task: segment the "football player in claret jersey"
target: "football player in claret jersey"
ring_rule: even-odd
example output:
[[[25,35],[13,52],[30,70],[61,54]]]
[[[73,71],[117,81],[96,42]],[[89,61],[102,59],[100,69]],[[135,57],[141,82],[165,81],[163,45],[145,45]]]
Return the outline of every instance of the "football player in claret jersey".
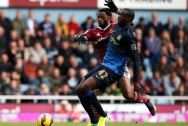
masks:
[[[96,29],[86,31],[83,35],[77,35],[76,38],[77,41],[82,44],[86,42],[87,40],[90,41],[99,41],[98,45],[100,60],[103,61],[103,58],[106,60],[107,61],[103,62],[103,66],[99,66],[94,69],[88,73],[85,77],[85,80],[82,81],[78,87],[77,90],[81,103],[82,103],[83,99],[79,93],[83,91],[87,87],[84,87],[87,82],[86,78],[87,79],[92,76],[95,80],[97,84],[97,86],[93,88],[91,87],[90,89],[98,88],[103,91],[112,82],[118,80],[119,80],[120,84],[120,87],[122,91],[123,96],[127,99],[136,101],[140,103],[145,103],[152,115],[156,115],[155,114],[154,106],[150,103],[149,99],[146,94],[145,96],[143,90],[137,82],[138,75],[137,75],[139,72],[138,68],[140,64],[138,63],[140,62],[136,52],[137,48],[136,41],[131,42],[126,44],[118,43],[117,40],[119,41],[122,40],[127,41],[124,39],[122,39],[124,34],[120,34],[124,32],[124,30],[121,31],[121,28],[113,24],[106,23],[106,27],[104,27],[103,23],[107,21],[108,22],[110,21],[108,20],[101,20],[106,16],[103,14],[108,14],[106,12],[102,14],[101,12],[105,10],[107,11],[107,9],[100,9],[98,15],[98,20],[100,28],[94,28]],[[92,90],[86,90],[87,93],[85,93],[90,95],[89,98],[93,107],[97,106],[99,107],[100,105],[100,109],[96,108],[99,113],[101,116],[99,120],[98,126],[100,126],[100,124],[105,125],[106,120],[110,119],[105,115],[107,114],[101,114],[100,111],[102,108],[93,93]],[[115,53],[116,51],[107,51],[112,53],[107,53],[106,58],[104,58],[105,52],[107,45],[107,43],[102,42],[110,35],[111,35],[114,29],[116,33],[115,37],[110,36],[110,40],[114,45],[118,46],[120,45],[128,48],[119,48],[120,51],[118,51],[117,50],[117,54]],[[135,77],[133,79],[134,81],[135,91],[132,91],[131,85],[130,82],[130,76],[127,68],[125,64],[128,61],[129,57],[132,57],[134,64]],[[97,121],[93,121],[92,119],[96,119],[90,117],[92,122],[88,125],[93,125],[97,124]],[[128,10],[124,10],[124,12],[120,12],[120,14],[122,13],[133,13],[129,9]],[[124,54],[128,56],[124,57],[121,53],[122,50],[126,49],[127,52],[123,53]],[[132,21],[131,18],[128,24],[131,24]],[[130,32],[128,35],[134,38]],[[123,76],[120,80],[118,79],[122,74]],[[120,20],[122,16],[120,15],[118,20]],[[121,21],[117,24],[121,26]],[[113,72],[120,76],[113,75],[114,74]],[[112,50],[112,48],[107,47],[110,50]],[[120,32],[116,29],[120,29],[121,32]],[[91,99],[94,97],[93,102]],[[107,69],[103,68],[103,67],[107,67]],[[112,55],[117,55],[117,56],[113,57],[114,56]],[[118,54],[119,52],[120,54],[118,57]],[[111,73],[112,75],[108,75]],[[122,63],[123,61],[124,65]],[[112,2],[114,1],[109,1]],[[117,47],[112,47],[115,48]],[[136,56],[137,58],[135,59]],[[115,62],[110,62],[113,61]],[[90,114],[92,113],[87,113]]]

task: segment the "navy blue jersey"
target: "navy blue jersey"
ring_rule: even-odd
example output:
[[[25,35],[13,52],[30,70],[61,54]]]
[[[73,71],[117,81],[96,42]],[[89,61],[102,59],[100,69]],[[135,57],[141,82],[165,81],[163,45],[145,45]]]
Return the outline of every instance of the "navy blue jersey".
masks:
[[[139,81],[138,80],[140,65],[140,57],[138,53],[137,47],[137,43],[136,38],[133,31],[132,27],[129,25],[124,26],[126,27],[121,28],[121,27],[117,25],[112,34],[110,37],[107,50],[102,64],[107,67],[113,70],[116,74],[124,76],[123,75],[125,70],[126,64],[127,61],[131,58],[132,58],[133,64],[134,77],[133,80],[135,82]]]

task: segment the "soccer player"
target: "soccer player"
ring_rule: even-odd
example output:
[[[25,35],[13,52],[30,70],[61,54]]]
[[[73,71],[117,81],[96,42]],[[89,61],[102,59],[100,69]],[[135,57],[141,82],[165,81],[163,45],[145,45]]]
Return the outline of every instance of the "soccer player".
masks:
[[[105,38],[110,35],[115,27],[115,24],[109,24],[109,19],[111,18],[104,18],[110,16],[110,13],[108,13],[106,9],[100,9],[98,15],[98,20],[100,28],[98,28],[91,30],[87,31],[84,35],[80,35],[76,36],[76,38],[80,43],[84,43],[87,41],[85,40],[99,41]],[[141,88],[138,83],[135,83],[135,92],[132,91],[130,82],[130,78],[125,74],[124,75],[120,80],[120,87],[122,91],[123,95],[126,99],[134,100],[141,103],[143,103],[142,102],[151,106],[148,107],[153,109],[153,106],[149,103],[149,98],[146,97],[139,94],[143,94],[144,92]],[[99,49],[99,53],[101,61],[103,60],[103,58],[106,48],[106,44],[99,42],[97,46]],[[101,81],[106,83],[105,78],[105,77],[109,76],[107,72],[104,70],[103,70],[99,72],[99,75],[96,75],[95,78],[98,77],[98,80],[101,76],[104,80],[105,81]],[[102,68],[98,67],[96,67],[95,69],[91,71],[88,75],[86,75],[85,79],[89,78],[92,74],[96,74],[96,71]],[[102,90],[104,90],[107,85],[108,87],[109,82],[107,81],[108,85],[103,84],[98,85],[94,88],[99,88]],[[93,96],[95,100],[90,103],[94,106],[98,104],[100,104],[96,98],[96,96]],[[97,122],[95,118],[90,116],[92,125],[96,124]],[[83,88],[83,84],[85,84],[86,83],[82,83],[84,80],[81,83],[78,87],[77,92]],[[81,95],[79,96],[82,104],[84,100],[83,99],[85,98],[80,97]],[[105,115],[107,114],[99,114],[104,117],[103,120],[105,120]],[[117,38],[121,39],[122,35],[120,34]],[[132,48],[138,48],[134,44]],[[89,107],[87,107],[87,109],[84,107],[88,113]],[[100,125],[100,121],[101,119],[100,117],[98,125]],[[89,92],[93,94],[90,96],[94,95],[92,91]],[[155,110],[153,113],[152,115],[155,114]],[[93,104],[91,103],[96,103],[97,101],[97,104]],[[91,115],[91,112],[87,114]],[[100,51],[100,49],[102,50],[104,51]],[[105,15],[109,14],[108,16]],[[103,11],[103,16],[102,14]],[[101,17],[100,15],[101,12]]]

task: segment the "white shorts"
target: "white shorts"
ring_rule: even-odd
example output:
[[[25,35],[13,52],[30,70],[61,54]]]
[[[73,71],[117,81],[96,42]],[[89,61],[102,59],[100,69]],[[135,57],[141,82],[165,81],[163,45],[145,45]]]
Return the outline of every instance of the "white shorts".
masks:
[[[126,65],[125,71],[123,76],[128,77],[126,78],[130,79],[130,73],[127,66]]]

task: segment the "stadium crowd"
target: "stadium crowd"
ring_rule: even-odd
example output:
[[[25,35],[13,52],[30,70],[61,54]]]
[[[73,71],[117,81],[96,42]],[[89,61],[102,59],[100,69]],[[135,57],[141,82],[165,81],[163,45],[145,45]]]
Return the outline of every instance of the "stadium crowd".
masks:
[[[74,40],[75,34],[80,34],[87,30],[96,27],[96,22],[90,16],[81,24],[77,24],[75,16],[70,16],[70,20],[66,22],[62,14],[59,15],[56,22],[52,22],[49,14],[46,14],[43,22],[38,22],[34,17],[34,10],[29,11],[27,20],[24,20],[21,11],[17,11],[15,18],[11,21],[7,16],[5,10],[0,10],[0,94],[3,95],[75,95],[75,89],[85,74],[93,68],[99,63],[97,51],[92,43],[89,43],[85,45],[78,45]],[[166,24],[162,24],[158,18],[157,12],[153,12],[151,16],[151,22],[146,22],[141,16],[138,24],[134,24],[135,31],[138,42],[138,48],[142,61],[139,83],[144,87],[148,94],[153,95],[177,95],[183,96],[188,95],[188,46],[187,35],[188,31],[184,17],[179,17],[178,25],[173,22],[173,17],[168,17]],[[121,95],[120,90],[117,84],[113,84],[107,88],[105,93],[100,95]],[[129,67],[130,73],[133,74],[132,67]],[[115,22],[114,16],[111,22]],[[127,65],[132,66],[131,62]]]

